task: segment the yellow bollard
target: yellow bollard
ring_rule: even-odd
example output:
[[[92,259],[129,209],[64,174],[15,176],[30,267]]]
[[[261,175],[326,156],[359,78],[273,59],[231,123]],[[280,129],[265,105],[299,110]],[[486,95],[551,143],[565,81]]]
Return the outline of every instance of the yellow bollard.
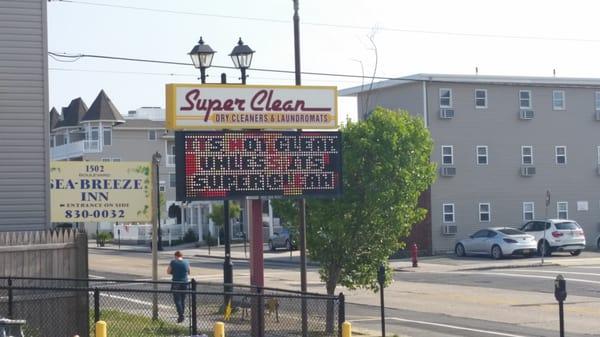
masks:
[[[105,321],[97,321],[95,327],[95,337],[107,337],[107,325]]]
[[[223,322],[216,322],[214,326],[214,337],[225,337],[225,326]]]
[[[346,321],[342,323],[342,337],[352,337],[352,332],[351,323],[347,321]]]

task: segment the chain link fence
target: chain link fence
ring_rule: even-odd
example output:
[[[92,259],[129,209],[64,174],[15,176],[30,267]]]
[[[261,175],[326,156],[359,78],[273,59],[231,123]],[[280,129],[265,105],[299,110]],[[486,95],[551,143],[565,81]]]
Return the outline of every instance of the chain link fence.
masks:
[[[179,337],[205,334],[212,335],[214,324],[219,321],[225,322],[226,336],[276,337],[338,337],[344,317],[344,297],[302,293],[272,288],[259,288],[240,285],[230,285],[190,282],[188,290],[179,291],[171,290],[171,282],[150,282],[122,280],[13,278],[0,278],[0,317],[26,320],[25,337],[94,337],[94,323],[99,320],[107,322],[109,337]],[[175,294],[184,298],[185,308],[183,321],[178,322],[178,315],[174,302]],[[306,314],[302,316],[302,308],[306,308]],[[225,293],[224,289],[234,289]]]

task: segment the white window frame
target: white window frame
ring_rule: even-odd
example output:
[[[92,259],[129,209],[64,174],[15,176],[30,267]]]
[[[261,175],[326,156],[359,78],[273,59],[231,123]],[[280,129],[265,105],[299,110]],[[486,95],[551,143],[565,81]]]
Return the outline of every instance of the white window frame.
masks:
[[[521,146],[521,161],[522,165],[534,165],[533,146]],[[524,152],[525,149],[530,149],[530,154],[528,155],[527,156]],[[530,157],[530,163],[526,163],[525,160],[526,157]]]
[[[475,98],[475,108],[478,109],[487,109],[488,107],[488,93],[487,89],[475,89],[475,94],[474,92]],[[484,93],[484,97],[482,98],[478,98],[477,95],[478,92],[482,92]],[[478,99],[483,99],[484,105],[480,106],[478,104]]]
[[[442,217],[443,223],[455,223],[455,204],[453,203],[443,203],[442,206]],[[446,221],[446,215],[450,215],[452,216],[452,220],[450,221]],[[446,212],[446,206],[451,206],[452,208],[451,212]]]
[[[531,90],[520,90],[519,93],[519,105],[520,109],[532,109],[532,94]],[[525,107],[522,103],[522,99],[521,94],[523,93],[528,93],[528,105],[526,106]]]
[[[161,192],[165,192],[166,190],[166,186],[165,181],[162,181],[162,179],[159,183],[159,191]]]
[[[530,221],[534,219],[535,219],[535,203],[533,202],[523,202],[522,207],[523,221]],[[530,211],[525,208],[528,206],[532,207]],[[528,219],[527,214],[531,214],[531,217],[529,218]]]
[[[568,202],[564,201],[558,201],[557,204],[557,218],[560,219],[569,219],[568,214]],[[561,213],[564,213],[564,217],[561,217]],[[564,206],[564,210],[563,208],[562,206]]]
[[[600,166],[600,146],[597,146],[597,165]]]
[[[487,223],[491,222],[491,207],[490,203],[479,203],[478,207],[479,217],[479,222],[483,222]],[[483,220],[481,216],[485,215],[487,214],[487,220]],[[487,206],[487,211],[483,211],[482,208],[482,206]]]
[[[157,130],[148,130],[148,140],[151,141],[156,141],[158,137],[157,136]],[[154,135],[153,137],[150,135]]]
[[[566,165],[567,163],[567,147],[565,146],[555,146],[555,163],[558,165]],[[559,161],[559,157],[564,157],[564,163],[560,163]],[[560,154],[558,153],[559,149],[564,149],[564,154]]]
[[[600,111],[600,91],[596,91],[595,94],[595,109],[596,111]]]
[[[112,129],[110,128],[104,127],[102,131],[103,135],[103,145],[106,146],[111,146],[112,144]],[[106,137],[106,135],[108,132],[108,137]],[[108,144],[107,142],[108,139]]]
[[[441,164],[444,165],[454,165],[454,162],[453,157],[454,157],[453,153],[454,153],[453,149],[453,145],[442,145],[441,148]],[[444,159],[446,155],[450,157],[450,163],[445,163]],[[445,154],[444,151],[445,148],[449,148],[450,150],[450,154]]]
[[[440,108],[452,108],[453,104],[453,100],[452,89],[448,88],[440,88],[439,91],[439,100]],[[449,102],[448,105],[446,105],[442,104],[442,92],[445,92],[443,91],[448,91],[449,95],[449,99],[448,97]]]
[[[488,147],[488,146],[483,145],[480,145],[476,146],[476,165],[481,165],[483,166],[488,165],[489,161],[488,154],[489,156]],[[479,149],[485,149],[485,154],[481,154],[479,153]],[[480,163],[480,160],[479,162],[480,157],[485,158],[485,163]]]
[[[563,90],[554,90],[552,93],[552,102],[553,110],[565,110],[566,108],[566,98],[565,91]],[[557,98],[556,96],[558,94],[562,97]],[[562,103],[558,106],[557,103]]]

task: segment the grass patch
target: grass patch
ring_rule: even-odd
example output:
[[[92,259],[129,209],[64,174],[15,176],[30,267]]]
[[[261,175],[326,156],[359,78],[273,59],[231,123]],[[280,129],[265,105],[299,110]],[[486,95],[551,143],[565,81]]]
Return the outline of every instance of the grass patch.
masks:
[[[190,331],[187,325],[181,325],[164,321],[160,319],[153,320],[149,317],[128,313],[116,310],[102,310],[101,315],[101,319],[107,323],[108,336],[113,337],[139,337],[182,336],[189,335]],[[94,336],[94,328],[92,325],[92,331],[91,336]]]

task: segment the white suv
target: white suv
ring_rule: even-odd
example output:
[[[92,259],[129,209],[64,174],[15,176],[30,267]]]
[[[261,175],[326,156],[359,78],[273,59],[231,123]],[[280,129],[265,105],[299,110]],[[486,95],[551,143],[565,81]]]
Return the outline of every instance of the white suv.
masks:
[[[558,251],[568,251],[571,255],[575,256],[579,255],[586,245],[586,241],[583,229],[574,220],[558,219],[550,219],[546,220],[535,220],[525,223],[521,230],[535,237],[538,242],[538,253],[541,254],[543,248],[547,257],[553,252]],[[544,239],[544,226],[546,230]]]

